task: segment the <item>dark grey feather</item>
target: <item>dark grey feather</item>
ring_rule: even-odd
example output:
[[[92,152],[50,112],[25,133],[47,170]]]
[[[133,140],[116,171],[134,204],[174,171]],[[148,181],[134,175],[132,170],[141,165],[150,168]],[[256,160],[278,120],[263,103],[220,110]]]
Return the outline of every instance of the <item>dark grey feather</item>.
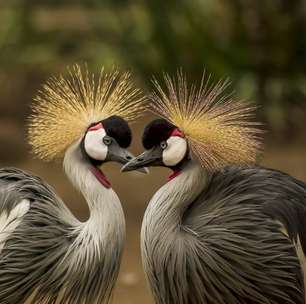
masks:
[[[24,303],[27,298],[35,292],[31,303],[63,303],[67,304],[84,303],[105,303],[109,301],[119,268],[120,257],[113,257],[114,265],[108,265],[109,273],[105,273],[104,258],[102,254],[100,259],[92,259],[96,262],[88,267],[81,265],[75,265],[73,269],[69,268],[71,258],[68,254],[68,249],[76,238],[74,230],[70,220],[73,216],[61,200],[48,185],[39,178],[17,169],[1,169],[0,174],[0,214],[5,210],[9,213],[20,201],[26,199],[30,201],[30,209],[24,216],[21,222],[7,240],[0,254],[0,304],[7,304]],[[107,286],[101,283],[107,281]]]
[[[257,167],[249,168],[229,167],[208,177],[208,181],[199,196],[178,215],[170,209],[168,213],[162,215],[160,224],[166,222],[168,226],[160,235],[161,229],[146,223],[154,236],[144,244],[146,270],[156,303],[163,304],[196,304],[200,303],[215,304],[256,304],[305,303],[303,279],[303,274],[294,244],[299,236],[305,254],[306,202],[306,188],[305,184],[283,173],[273,170]],[[282,225],[286,228],[289,238],[282,231]],[[177,227],[174,220],[178,216]]]

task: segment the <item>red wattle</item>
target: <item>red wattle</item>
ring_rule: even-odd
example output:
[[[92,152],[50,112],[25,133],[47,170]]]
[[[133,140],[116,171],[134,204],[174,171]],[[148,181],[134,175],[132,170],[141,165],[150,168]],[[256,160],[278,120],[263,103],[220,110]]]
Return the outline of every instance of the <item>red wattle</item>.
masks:
[[[111,184],[101,170],[95,167],[91,167],[91,171],[97,179],[103,186],[107,188],[111,188]]]
[[[168,177],[168,181],[170,181],[179,175],[180,175],[181,171],[179,170],[174,170],[172,174]]]

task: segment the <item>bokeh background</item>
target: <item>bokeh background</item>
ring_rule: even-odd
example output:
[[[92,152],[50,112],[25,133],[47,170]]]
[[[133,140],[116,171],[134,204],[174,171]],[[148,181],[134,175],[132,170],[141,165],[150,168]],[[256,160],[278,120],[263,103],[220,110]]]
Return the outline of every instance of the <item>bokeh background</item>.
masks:
[[[156,0],[149,1],[141,0],[89,0],[85,1],[69,0],[27,0],[23,1],[1,0],[0,8],[0,165],[21,167],[43,177],[62,196],[76,216],[85,221],[88,215],[87,205],[71,186],[62,172],[61,163],[49,164],[33,159],[26,141],[26,118],[30,111],[31,100],[44,81],[52,74],[64,73],[67,65],[87,62],[91,71],[98,71],[102,65],[109,67],[115,65],[132,71],[136,82],[146,93],[151,90],[151,75],[161,78],[162,72],[175,73],[178,67],[182,67],[191,81],[200,80],[204,69],[216,79],[229,77],[237,97],[254,101],[259,105],[258,118],[265,123],[265,153],[262,161],[264,165],[282,170],[306,181],[306,2],[302,0],[279,0],[269,1],[247,0],[178,0],[174,1]],[[142,218],[147,202],[155,191],[165,182],[167,170],[155,168],[148,177],[133,173],[120,174],[118,165],[107,165],[106,172],[122,200],[127,220],[127,242],[120,275],[114,296],[114,303],[152,303],[142,271],[139,250],[139,235]],[[140,139],[142,128],[153,116],[147,115],[133,127],[134,132],[133,153],[141,152]]]

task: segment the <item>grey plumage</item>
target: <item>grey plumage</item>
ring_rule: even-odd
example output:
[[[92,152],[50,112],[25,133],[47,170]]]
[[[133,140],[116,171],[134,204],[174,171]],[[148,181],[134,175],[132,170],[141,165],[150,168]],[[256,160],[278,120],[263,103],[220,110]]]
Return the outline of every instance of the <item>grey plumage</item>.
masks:
[[[67,248],[71,242],[71,238],[67,233],[70,227],[59,216],[62,206],[62,202],[55,194],[51,188],[38,178],[16,169],[2,169],[0,172],[1,194],[0,198],[1,206],[1,213],[5,211],[9,214],[14,207],[24,199],[30,200],[30,209],[12,235],[10,235],[0,255],[0,303],[23,303],[28,296],[34,291],[34,287],[45,286],[44,282],[50,280],[51,270],[58,261],[58,255],[63,256]],[[38,301],[45,297],[42,294],[43,290],[39,290],[34,300]],[[60,286],[53,286],[54,290],[60,288],[62,283],[56,282]]]
[[[156,302],[160,304],[196,304],[200,303],[215,304],[235,304],[240,303],[251,304],[304,303],[303,273],[296,249],[300,240],[304,255],[306,251],[305,235],[306,223],[306,188],[305,184],[281,172],[259,167],[245,167],[231,166],[210,175],[197,164],[190,161],[182,170],[181,174],[161,188],[153,197],[146,211],[142,227],[142,252],[144,268]]]
[[[306,247],[305,237],[306,217],[306,185],[282,173],[254,166],[261,148],[261,144],[259,124],[253,120],[255,108],[247,103],[237,100],[223,90],[228,86],[220,81],[215,86],[203,78],[198,88],[195,84],[189,86],[182,72],[175,78],[165,75],[165,85],[155,82],[156,88],[152,95],[150,109],[162,118],[153,120],[145,127],[142,140],[145,151],[122,168],[122,171],[129,171],[148,166],[160,166],[170,168],[173,172],[165,185],[155,193],[146,210],[142,225],[141,242],[143,264],[156,304],[162,304],[301,304],[305,303],[304,294],[303,275]]]
[[[78,221],[61,200],[48,185],[39,178],[16,169],[0,169],[0,223],[2,214],[10,215],[20,202],[28,201],[30,205],[29,210],[22,215],[13,231],[0,233],[0,239],[3,247],[0,253],[0,304],[7,304],[23,303],[31,294],[31,303],[61,303],[65,304],[80,303],[94,304],[108,303],[119,271],[125,235],[125,225],[123,213],[119,199],[113,190],[102,186],[89,169],[90,164],[86,160],[77,142],[66,151],[64,163],[65,171],[77,188],[81,190],[88,203],[90,211],[90,218],[85,222]]]
[[[104,163],[112,161],[124,164],[133,157],[126,149],[131,143],[132,135],[128,122],[138,117],[143,109],[141,92],[132,85],[129,72],[121,74],[115,69],[108,74],[102,67],[100,75],[96,77],[85,68],[85,72],[77,65],[68,70],[68,77],[53,77],[48,80],[35,99],[29,119],[28,138],[33,152],[41,159],[49,161],[58,158],[64,158],[63,164],[66,173],[73,184],[84,196],[90,212],[89,218],[84,222],[80,222],[68,209],[63,202],[48,185],[38,178],[16,169],[0,169],[0,304],[42,303],[72,304],[102,304],[109,302],[114,285],[118,275],[125,238],[125,220],[121,204],[109,181],[100,168]]]
[[[50,187],[39,178],[16,169],[1,169],[0,174],[0,214],[5,210],[9,213],[21,200],[26,199],[30,201],[30,209],[16,229],[8,238],[5,246],[0,254],[0,304],[23,303],[34,291],[35,293],[32,303],[54,303],[61,292],[61,303],[97,303],[108,302],[120,265],[120,250],[117,256],[115,250],[113,258],[106,261],[113,261],[113,265],[104,265],[106,258],[102,255],[98,258],[88,258],[88,266],[72,264],[72,253],[70,249],[77,237],[75,229],[67,219],[74,217]],[[105,273],[105,269],[109,269],[109,273]]]

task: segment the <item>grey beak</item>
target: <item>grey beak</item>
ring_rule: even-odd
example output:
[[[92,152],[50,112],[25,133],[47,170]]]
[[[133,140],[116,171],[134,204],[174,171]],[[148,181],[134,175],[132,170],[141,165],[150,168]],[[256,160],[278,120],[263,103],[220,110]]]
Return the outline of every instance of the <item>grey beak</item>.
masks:
[[[127,163],[121,168],[121,172],[126,172],[134,170],[138,170],[141,168],[147,168],[144,166],[149,165],[153,164],[151,163],[159,159],[159,155],[156,155],[153,150],[149,150],[144,152],[138,156],[134,158]]]
[[[114,161],[124,165],[135,158],[136,157],[132,154],[126,149],[122,148],[118,145],[111,145],[108,152],[107,159],[109,161]],[[136,171],[147,174],[149,172],[147,168],[143,167],[141,167]]]
[[[125,172],[122,170],[124,166],[125,166],[134,159],[136,158],[133,154],[128,151],[123,149],[125,152],[125,156],[122,157],[125,159],[124,162],[121,163],[125,165],[121,168],[121,172]],[[140,167],[136,169],[136,171],[146,174],[150,173],[149,172],[148,168],[144,167]]]

